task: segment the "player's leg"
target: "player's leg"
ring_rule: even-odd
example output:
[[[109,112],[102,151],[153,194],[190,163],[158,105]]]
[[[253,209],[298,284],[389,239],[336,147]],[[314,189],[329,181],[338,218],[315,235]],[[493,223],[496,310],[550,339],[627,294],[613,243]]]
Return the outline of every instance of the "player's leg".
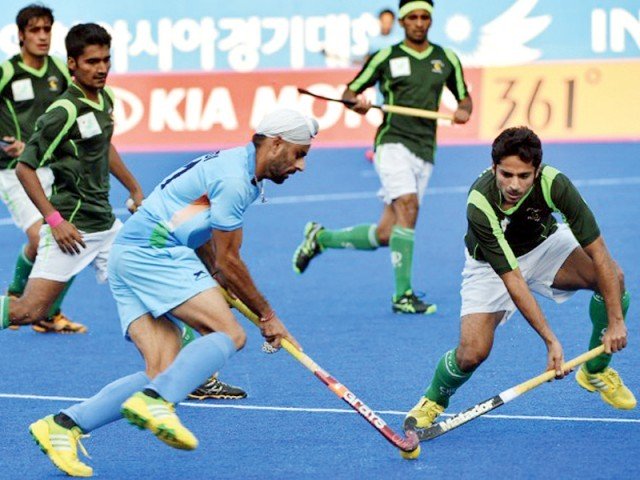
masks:
[[[34,264],[39,241],[39,230],[43,223],[41,219],[26,228],[25,232],[27,236],[27,244],[21,246],[20,251],[16,260],[13,277],[8,289],[8,294],[14,296],[19,297],[24,291],[28,279]]]
[[[172,409],[173,404],[182,400],[208,377],[212,370],[219,371],[234,353],[244,345],[246,338],[244,332],[235,319],[222,295],[214,288],[203,291],[171,310],[171,314],[200,332],[203,335],[181,349],[180,332],[177,328],[175,348],[179,352],[172,363],[157,374],[151,370],[146,371],[152,380],[144,390],[133,395],[123,405],[123,412],[129,421],[141,427],[148,428],[164,442],[176,448],[187,449],[197,448],[197,439],[179,421]],[[129,334],[138,346],[137,332],[130,327]]]
[[[405,428],[428,428],[438,416],[448,407],[451,396],[467,381],[482,362],[488,357],[493,345],[495,330],[505,315],[505,311],[491,313],[476,313],[463,316],[461,320],[460,340],[457,348],[448,351],[440,359],[437,365],[430,384],[422,397],[407,415],[405,419]]]
[[[188,395],[190,399],[201,400],[237,400],[246,398],[247,394],[242,388],[223,382],[218,376],[218,372],[215,372],[201,385]],[[181,328],[182,332],[181,344],[183,348],[197,338],[197,335],[193,329],[184,323]]]
[[[78,460],[77,450],[80,438],[88,433],[123,417],[120,408],[125,401],[137,392],[143,390],[150,382],[149,372],[155,374],[168,366],[175,357],[179,348],[179,335],[177,327],[171,322],[163,318],[155,320],[149,314],[145,314],[131,323],[130,330],[131,338],[135,337],[137,346],[143,357],[147,366],[147,372],[141,371],[118,379],[107,385],[89,399],[34,422],[30,427],[30,432],[41,448],[58,468],[70,475],[79,476],[91,476],[92,468]]]
[[[566,259],[554,277],[552,287],[562,291],[573,291],[581,289],[586,289],[594,292],[591,298],[589,308],[589,314],[592,324],[592,332],[589,343],[589,349],[595,348],[602,343],[602,337],[606,331],[608,320],[606,306],[603,298],[598,292],[595,268],[591,259],[582,248],[576,247]],[[618,373],[609,366],[612,356],[608,354],[602,354],[584,364],[577,372],[576,379],[580,386],[592,392],[599,390],[602,400],[616,408],[625,409],[631,409],[635,407],[637,402],[633,394],[624,384]],[[630,296],[624,285],[624,274],[616,263],[615,267],[620,285],[622,311],[625,318],[630,304]]]
[[[27,283],[26,289],[21,297],[4,296],[0,296],[0,329],[7,328],[11,325],[19,325],[31,324],[38,321],[47,319],[49,310],[56,298],[65,289],[65,283],[58,281],[40,278],[31,278]]]

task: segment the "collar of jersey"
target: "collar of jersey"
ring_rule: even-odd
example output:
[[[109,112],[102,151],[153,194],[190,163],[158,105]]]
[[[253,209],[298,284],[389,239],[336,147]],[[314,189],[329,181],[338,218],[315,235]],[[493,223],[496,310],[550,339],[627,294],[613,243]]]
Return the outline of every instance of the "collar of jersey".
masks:
[[[512,207],[510,209],[504,210],[501,207],[502,201],[502,195],[500,189],[496,187],[498,191],[498,200],[497,205],[500,211],[507,215],[511,215],[516,212],[523,202],[526,200],[533,190],[535,185],[535,181],[533,186],[532,185],[526,194]]]
[[[419,52],[413,49],[408,46],[403,42],[398,46],[404,51],[418,60],[422,60],[428,57],[433,51],[433,45],[430,45],[427,49],[422,52]]]
[[[77,85],[73,81],[69,84],[76,89],[79,94],[79,100],[85,103],[95,109],[101,111],[104,109],[104,100],[101,90],[98,94],[99,99],[99,103],[93,101],[87,98],[83,90]]]
[[[47,55],[43,64],[43,65],[40,69],[36,69],[27,65],[22,60],[22,56],[19,62],[20,67],[27,72],[34,76],[39,78],[43,77],[46,72],[48,68],[48,63],[49,59]]]
[[[255,178],[256,164],[256,150],[255,146],[253,142],[249,142],[245,147],[247,154],[247,159],[248,173],[251,179]]]

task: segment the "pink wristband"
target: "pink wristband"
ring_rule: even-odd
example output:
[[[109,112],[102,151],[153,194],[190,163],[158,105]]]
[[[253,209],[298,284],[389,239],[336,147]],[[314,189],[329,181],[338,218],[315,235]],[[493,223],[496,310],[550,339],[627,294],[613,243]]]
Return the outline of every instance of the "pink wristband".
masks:
[[[58,211],[55,211],[49,215],[45,218],[46,223],[52,228],[54,228],[61,224],[64,220],[64,219]]]

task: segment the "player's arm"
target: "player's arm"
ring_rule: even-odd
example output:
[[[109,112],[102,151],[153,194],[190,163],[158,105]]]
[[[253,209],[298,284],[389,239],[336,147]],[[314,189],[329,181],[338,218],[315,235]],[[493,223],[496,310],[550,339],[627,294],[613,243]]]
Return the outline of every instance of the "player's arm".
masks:
[[[469,120],[472,112],[473,106],[471,97],[467,96],[458,102],[458,106],[454,114],[454,123],[461,124],[467,123]]]
[[[87,248],[80,233],[73,224],[64,219],[51,203],[47,197],[36,173],[36,169],[45,164],[50,160],[56,148],[64,139],[69,127],[72,122],[67,122],[69,114],[65,108],[54,108],[49,110],[38,119],[35,132],[27,144],[23,153],[20,157],[16,169],[16,174],[28,196],[50,226],[53,237],[63,252],[70,254],[79,253],[81,248]]]
[[[342,100],[356,101],[356,104],[350,108],[360,114],[366,114],[371,107],[371,102],[366,99],[361,93],[368,88],[376,84],[382,75],[382,65],[384,61],[391,53],[391,46],[379,51],[367,60],[360,71],[356,76],[346,87],[342,95]]]
[[[19,126],[16,122],[15,127],[15,131],[11,134],[2,136],[1,139],[0,147],[9,157],[14,158],[19,157],[24,149],[25,145],[23,141],[17,140],[20,136]],[[14,70],[11,62],[8,60],[0,64],[0,97],[2,101],[0,108],[9,108],[9,104],[10,100],[4,96],[4,92],[8,88],[14,74]]]
[[[451,63],[452,69],[446,81],[447,88],[453,93],[459,105],[454,113],[454,123],[462,124],[467,123],[472,112],[473,106],[472,100],[465,81],[463,69],[460,60],[452,50],[445,48],[445,53],[448,59]]]
[[[547,370],[556,370],[556,378],[561,378],[565,375],[561,367],[564,362],[563,351],[562,347],[545,317],[538,303],[531,292],[518,267],[516,269],[502,274],[500,276],[511,298],[518,309],[529,324],[544,342],[548,353],[548,357]]]
[[[130,197],[134,202],[134,208],[132,214],[141,205],[144,198],[144,194],[140,185],[136,179],[126,166],[114,146],[110,143],[108,157],[109,155],[109,165],[110,171],[118,180],[130,193]]]
[[[289,333],[265,298],[258,290],[245,264],[240,256],[240,248],[242,241],[242,228],[229,231],[214,230],[212,237],[212,248],[215,253],[215,266],[220,272],[224,278],[228,289],[244,303],[248,308],[260,317],[260,328],[263,336],[274,348],[280,348],[281,338],[286,338],[300,348],[299,344]]]
[[[550,184],[547,202],[555,210],[560,212],[577,240],[592,261],[594,267],[597,283],[597,289],[604,299],[609,324],[602,340],[607,353],[616,352],[627,345],[627,332],[622,311],[621,298],[621,286],[618,280],[617,269],[616,265],[610,254],[602,237],[594,215],[580,193],[567,176],[549,166],[545,166],[541,173],[543,183]]]

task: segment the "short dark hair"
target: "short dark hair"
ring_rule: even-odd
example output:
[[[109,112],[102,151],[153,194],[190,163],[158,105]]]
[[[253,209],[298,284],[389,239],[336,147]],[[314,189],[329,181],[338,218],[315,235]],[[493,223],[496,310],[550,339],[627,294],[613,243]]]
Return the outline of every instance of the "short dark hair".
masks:
[[[94,23],[87,23],[74,25],[69,31],[65,39],[65,45],[67,52],[67,56],[76,59],[83,54],[85,47],[90,45],[111,46],[111,37],[107,31],[101,26]]]
[[[29,4],[18,12],[16,19],[16,24],[20,32],[24,32],[28,24],[31,19],[44,17],[50,20],[53,25],[54,21],[53,10],[41,4]]]
[[[542,161],[543,154],[541,142],[538,136],[532,130],[525,126],[521,126],[504,129],[495,139],[492,145],[492,150],[491,154],[494,165],[499,165],[504,157],[515,155],[519,157],[523,162],[532,164],[536,170],[539,167]]]
[[[256,148],[257,149],[268,137],[262,134],[255,133],[252,137],[252,142]]]
[[[380,11],[378,15],[378,18],[380,18],[384,15],[386,14],[390,14],[394,19],[396,17],[395,12],[392,10],[387,8]]]

